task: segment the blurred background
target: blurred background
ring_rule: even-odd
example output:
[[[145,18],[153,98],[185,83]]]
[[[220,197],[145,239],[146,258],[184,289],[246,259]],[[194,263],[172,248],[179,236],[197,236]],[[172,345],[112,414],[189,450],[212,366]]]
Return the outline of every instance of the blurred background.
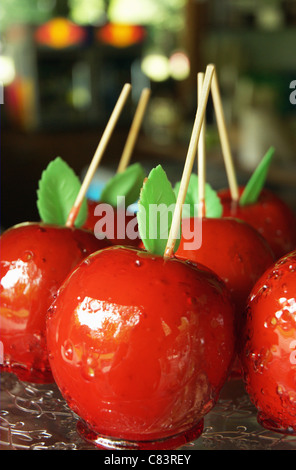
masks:
[[[18,0],[1,0],[0,11],[1,157],[1,223],[2,229],[27,220],[38,220],[36,192],[41,174],[51,160],[60,155],[82,179],[91,160],[124,83],[132,83],[132,93],[121,115],[90,190],[95,194],[98,186],[113,174],[118,164],[142,89],[150,86],[151,95],[131,161],[140,161],[148,171],[161,162],[172,182],[180,180],[187,151],[197,105],[197,72],[204,71],[208,62],[216,65],[228,131],[239,183],[244,184],[268,148],[272,145],[277,149],[268,177],[267,185],[296,209],[296,100],[293,92],[296,88],[296,0]],[[207,112],[207,179],[214,189],[225,187],[227,183],[212,103],[210,97]]]

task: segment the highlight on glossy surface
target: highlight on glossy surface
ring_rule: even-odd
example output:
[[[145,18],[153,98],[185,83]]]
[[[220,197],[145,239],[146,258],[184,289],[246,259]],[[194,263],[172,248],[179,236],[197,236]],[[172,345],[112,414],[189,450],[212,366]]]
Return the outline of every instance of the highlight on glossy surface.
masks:
[[[58,297],[51,306],[47,322],[47,337],[50,361],[56,383],[71,409],[80,417],[79,433],[98,446],[114,448],[119,445],[123,448],[170,448],[183,444],[187,440],[196,438],[201,433],[203,416],[211,410],[228,375],[234,354],[234,340],[233,309],[226,286],[209,270],[173,259],[164,259],[141,250],[121,247],[111,247],[90,256],[75,269],[60,289]]]
[[[258,420],[265,428],[284,433],[296,435],[296,250],[283,257],[263,275],[254,287],[249,301],[243,328],[242,346],[240,352],[247,392],[258,410]]]
[[[22,380],[37,382],[49,382],[53,381],[48,359],[46,343],[46,324],[45,320],[48,308],[54,299],[61,284],[72,269],[89,254],[105,246],[107,242],[98,240],[90,232],[74,228],[68,228],[40,223],[24,223],[13,227],[4,232],[1,237],[1,253],[0,330],[1,341],[3,346],[3,360],[0,368],[6,371],[13,372]]]

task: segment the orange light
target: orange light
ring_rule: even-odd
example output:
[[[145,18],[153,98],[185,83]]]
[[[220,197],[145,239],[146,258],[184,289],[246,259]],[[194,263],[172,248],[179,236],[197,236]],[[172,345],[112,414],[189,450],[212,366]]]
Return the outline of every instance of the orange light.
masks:
[[[98,39],[105,43],[115,47],[122,48],[127,47],[140,42],[144,39],[145,35],[145,30],[141,26],[137,26],[125,24],[115,24],[109,23],[100,29],[97,34]]]
[[[36,41],[41,44],[50,47],[59,49],[64,48],[83,42],[86,36],[86,32],[83,28],[64,18],[55,18],[39,27],[36,31],[35,36]]]

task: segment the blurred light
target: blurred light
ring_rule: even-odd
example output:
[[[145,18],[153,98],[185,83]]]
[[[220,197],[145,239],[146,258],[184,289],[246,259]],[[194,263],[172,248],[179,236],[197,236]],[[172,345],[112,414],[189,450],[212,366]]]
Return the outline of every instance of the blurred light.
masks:
[[[183,29],[184,25],[184,8],[188,0],[115,0],[109,0],[108,16],[111,22],[120,22],[130,24],[153,25],[154,27],[157,25],[163,28],[167,31],[179,31]]]
[[[122,47],[127,47],[142,41],[146,34],[145,29],[140,26],[137,26],[125,24],[115,24],[109,23],[103,27],[99,30],[97,35],[99,39],[105,43],[119,48]]]
[[[149,24],[154,23],[156,19],[159,12],[159,7],[158,3],[153,0],[110,0],[110,3],[108,11],[108,16],[112,22],[116,23],[117,22],[131,24]]]
[[[144,57],[142,61],[141,66],[143,73],[153,81],[159,82],[167,80],[170,76],[170,72],[169,59],[165,56],[159,53],[153,53],[155,54],[150,54]]]
[[[72,102],[74,107],[80,109],[88,108],[91,104],[91,74],[90,69],[87,63],[82,62],[78,62],[73,66],[72,75],[72,81],[73,85],[72,90]]]
[[[11,84],[14,80],[16,75],[14,62],[12,58],[7,56],[1,55],[0,56],[0,82],[5,86]]]
[[[55,18],[36,29],[35,38],[37,42],[43,45],[54,48],[63,48],[71,46],[80,43],[84,41],[86,36],[86,31],[81,27],[64,18]]]
[[[97,24],[105,19],[106,16],[105,11],[105,4],[104,0],[69,0],[69,4],[71,12],[70,14],[73,21],[81,25],[93,24]]]
[[[73,89],[72,98],[73,106],[76,108],[82,109],[88,107],[90,104],[91,98],[89,90],[83,87],[76,87],[74,88]]]
[[[258,9],[258,10],[256,19],[259,27],[263,29],[270,30],[276,30],[284,26],[284,18],[283,14],[280,9],[280,8],[275,5],[265,5]]]
[[[190,62],[188,56],[182,51],[175,51],[171,56],[169,60],[169,63],[170,73],[173,79],[177,80],[181,80],[180,81],[185,79],[189,77],[190,71]]]

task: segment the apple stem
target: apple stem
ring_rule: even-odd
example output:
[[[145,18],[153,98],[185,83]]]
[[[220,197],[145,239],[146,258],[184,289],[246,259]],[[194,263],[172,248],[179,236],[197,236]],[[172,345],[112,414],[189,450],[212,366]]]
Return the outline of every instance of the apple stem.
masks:
[[[79,192],[72,208],[68,216],[66,223],[66,227],[72,227],[79,212],[79,210],[85,196],[90,183],[100,162],[111,136],[131,89],[131,84],[126,83],[123,88],[116,104],[111,115],[97,148],[84,179]]]
[[[239,193],[238,188],[231,150],[228,136],[225,119],[221,97],[220,92],[216,70],[215,69],[213,76],[211,88],[212,95],[214,108],[216,116],[217,123],[225,166],[231,195],[233,201],[238,201],[239,197]]]
[[[197,163],[198,167],[198,217],[205,217],[205,193],[206,171],[206,156],[205,135],[205,131],[206,119],[204,118],[198,142],[198,159]],[[198,103],[201,99],[202,89],[204,78],[204,73],[200,72],[197,76],[197,80],[198,90],[197,94],[198,96]]]
[[[135,113],[127,139],[120,160],[117,170],[117,174],[123,172],[127,167],[130,161],[135,144],[137,139],[144,116],[145,111],[150,97],[151,92],[149,88],[144,88],[142,91]]]
[[[175,244],[179,234],[181,218],[182,216],[182,209],[185,199],[194,162],[196,155],[198,143],[206,109],[209,94],[211,86],[212,77],[215,69],[213,65],[208,65],[206,69],[204,80],[198,107],[191,136],[182,176],[180,184],[180,188],[178,194],[169,235],[164,254],[165,257],[170,257],[173,255]]]

